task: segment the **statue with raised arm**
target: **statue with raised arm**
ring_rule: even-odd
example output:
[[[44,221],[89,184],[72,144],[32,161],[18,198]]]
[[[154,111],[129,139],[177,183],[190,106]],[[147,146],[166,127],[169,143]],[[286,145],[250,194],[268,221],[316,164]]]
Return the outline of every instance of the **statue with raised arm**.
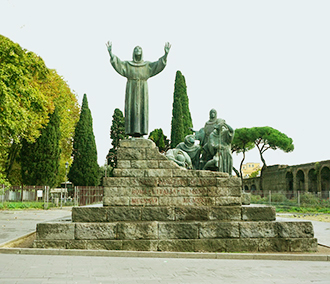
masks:
[[[147,80],[161,72],[166,67],[167,58],[171,45],[167,42],[164,48],[165,54],[155,62],[144,61],[143,58],[142,48],[138,46],[134,48],[132,61],[122,61],[112,53],[112,43],[108,42],[106,44],[110,57],[111,66],[121,75],[127,78],[125,98],[125,133],[134,137],[140,137],[148,134],[148,120],[149,116],[148,93],[148,89]]]

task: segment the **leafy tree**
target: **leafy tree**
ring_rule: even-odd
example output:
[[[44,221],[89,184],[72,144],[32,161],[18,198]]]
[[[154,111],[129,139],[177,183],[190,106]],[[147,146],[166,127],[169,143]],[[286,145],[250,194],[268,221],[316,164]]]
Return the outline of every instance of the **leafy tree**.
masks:
[[[68,176],[69,180],[78,186],[93,186],[98,185],[99,181],[99,167],[97,163],[97,153],[94,134],[93,132],[92,117],[91,112],[89,108],[86,94],[84,94],[81,110],[80,117],[75,129],[72,155],[73,157],[73,161],[69,171]]]
[[[125,119],[121,110],[117,108],[116,108],[112,117],[112,124],[110,130],[110,139],[112,140],[111,145],[112,143],[112,148],[110,148],[107,157],[108,163],[112,168],[116,168],[117,166],[117,148],[118,150],[120,140],[128,138],[128,135],[125,134]]]
[[[57,177],[57,184],[64,180],[65,170],[65,162],[70,160],[72,149],[72,143],[75,125],[79,117],[79,108],[76,97],[71,91],[64,79],[53,70],[47,68],[42,59],[33,53],[21,48],[18,44],[14,43],[7,38],[0,35],[0,145],[0,173],[16,183],[21,177],[21,165],[18,158],[21,148],[23,139],[32,143],[39,137],[41,129],[48,124],[49,116],[57,106],[60,119],[61,142],[60,140],[61,153],[60,168]]]
[[[242,171],[242,166],[244,162],[245,158],[245,153],[255,147],[254,141],[254,137],[251,136],[251,130],[248,128],[239,128],[235,130],[235,133],[234,138],[231,145],[231,149],[232,153],[236,152],[237,154],[242,152],[243,156],[243,157],[240,163],[239,172],[235,169],[234,170],[239,177],[243,178]]]
[[[172,115],[171,128],[171,148],[176,147],[179,143],[184,141],[185,136],[192,133],[190,129],[192,126],[192,122],[191,115],[189,109],[189,102],[187,94],[187,90],[185,79],[181,72],[177,70],[175,81],[173,101]]]
[[[148,138],[152,140],[156,145],[159,149],[160,152],[164,152],[169,149],[169,141],[167,138],[167,136],[165,136],[162,129],[160,128],[161,129],[156,129],[154,130],[150,133]]]
[[[266,161],[263,156],[264,152],[270,149],[275,150],[279,149],[287,153],[294,150],[293,140],[283,133],[278,130],[271,127],[265,126],[267,127],[254,127],[250,129],[251,133],[251,137],[253,137],[255,146],[258,148],[261,160],[263,163],[263,168],[267,167]]]
[[[0,131],[0,169],[4,170],[8,175],[20,149],[20,142],[23,138],[32,143],[39,137],[41,128],[48,123],[48,114],[54,111],[54,107],[50,97],[45,96],[40,90],[40,83],[44,81],[48,74],[48,70],[45,65],[42,59],[33,53],[23,49],[17,44],[0,34],[0,120],[1,124]]]
[[[59,145],[60,139],[60,121],[57,108],[55,108],[54,113],[50,115],[49,122],[46,127],[42,129],[41,134],[37,139],[35,143],[28,142],[25,138],[22,142],[22,148],[20,153],[21,159],[21,167],[23,183],[29,185],[48,185],[53,188],[56,183],[56,178],[59,166],[60,154],[60,149]]]

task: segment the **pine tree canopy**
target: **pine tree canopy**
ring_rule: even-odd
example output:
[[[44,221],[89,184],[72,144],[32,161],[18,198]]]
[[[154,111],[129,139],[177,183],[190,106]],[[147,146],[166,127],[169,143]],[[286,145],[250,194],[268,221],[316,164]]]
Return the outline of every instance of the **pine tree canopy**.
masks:
[[[99,174],[99,167],[97,163],[97,153],[94,133],[93,132],[92,117],[91,112],[89,108],[86,94],[84,94],[81,110],[80,117],[75,129],[75,131],[72,156],[73,156],[73,162],[69,171],[68,176],[69,180],[75,185],[80,186],[96,186],[99,182],[98,178]]]

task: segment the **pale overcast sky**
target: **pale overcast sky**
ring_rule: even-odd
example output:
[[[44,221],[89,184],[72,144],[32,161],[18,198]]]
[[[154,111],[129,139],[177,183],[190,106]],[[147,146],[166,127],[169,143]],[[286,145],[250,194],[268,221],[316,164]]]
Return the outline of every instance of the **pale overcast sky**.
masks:
[[[99,165],[103,165],[110,146],[109,132],[114,108],[123,110],[126,79],[115,72],[109,62],[109,57],[105,44],[109,39],[113,44],[113,51],[121,60],[131,60],[134,46],[139,45],[143,48],[144,60],[154,61],[163,55],[165,41],[172,44],[166,68],[158,75],[149,80],[149,132],[156,128],[162,128],[169,138],[170,132],[175,74],[179,69],[186,78],[187,89],[194,128],[200,129],[208,119],[209,109],[216,108],[219,116],[234,128],[261,126],[270,126],[283,132],[294,140],[295,150],[290,154],[269,150],[265,154],[266,164],[285,164],[292,165],[330,159],[329,141],[330,135],[328,128],[329,119],[330,71],[330,1],[326,0],[229,1],[196,1],[192,0],[160,1],[114,1],[96,0],[92,1],[0,0],[0,33],[23,47],[41,56],[48,67],[56,70],[76,93],[81,104],[83,93],[87,95],[93,118]],[[260,162],[257,149],[247,153],[246,162]],[[237,167],[242,156],[234,154],[234,163]]]

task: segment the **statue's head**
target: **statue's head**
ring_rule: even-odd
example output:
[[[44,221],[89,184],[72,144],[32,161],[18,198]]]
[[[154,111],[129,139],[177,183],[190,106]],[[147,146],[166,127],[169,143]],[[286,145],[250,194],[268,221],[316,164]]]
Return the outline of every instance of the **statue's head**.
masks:
[[[217,111],[215,109],[211,109],[209,114],[210,120],[213,120],[217,118]]]
[[[194,135],[187,135],[184,140],[184,142],[188,147],[192,147],[193,146],[195,142]]]
[[[133,61],[136,62],[141,62],[143,59],[142,54],[143,56],[142,49],[140,46],[136,46],[133,51]]]

